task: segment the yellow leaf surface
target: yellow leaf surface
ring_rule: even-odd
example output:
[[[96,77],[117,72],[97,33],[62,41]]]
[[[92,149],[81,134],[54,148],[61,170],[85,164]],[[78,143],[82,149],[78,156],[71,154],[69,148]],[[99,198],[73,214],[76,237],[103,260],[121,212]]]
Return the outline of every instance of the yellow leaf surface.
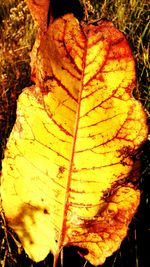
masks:
[[[37,85],[25,89],[19,97],[16,122],[7,144],[3,166],[1,185],[2,204],[8,223],[18,235],[26,252],[35,261],[42,261],[50,251],[55,255],[54,267],[59,253],[63,246],[75,246],[83,249],[78,252],[94,265],[102,264],[108,256],[118,249],[127,232],[129,224],[139,204],[140,192],[132,185],[132,181],[138,177],[138,165],[134,160],[137,151],[147,136],[147,131],[145,115],[141,104],[132,97],[132,91],[135,85],[135,65],[130,48],[123,34],[115,28],[110,22],[102,21],[96,25],[80,23],[70,14],[54,21],[43,38],[34,59],[35,65],[33,69],[33,75]]]

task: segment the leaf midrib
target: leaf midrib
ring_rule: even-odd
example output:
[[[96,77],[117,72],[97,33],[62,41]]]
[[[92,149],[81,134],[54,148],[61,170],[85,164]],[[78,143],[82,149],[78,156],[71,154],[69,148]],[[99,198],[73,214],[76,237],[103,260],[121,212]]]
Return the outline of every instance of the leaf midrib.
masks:
[[[58,242],[58,251],[57,256],[64,244],[64,242],[67,226],[66,227],[67,219],[67,214],[68,212],[70,188],[71,180],[73,166],[75,151],[76,142],[77,138],[79,122],[80,114],[81,101],[82,97],[82,93],[84,85],[83,81],[84,81],[85,70],[86,64],[86,59],[88,47],[88,39],[81,25],[79,25],[82,32],[85,38],[85,48],[83,56],[82,68],[81,85],[80,89],[79,90],[79,95],[77,105],[77,109],[76,114],[74,131],[70,159],[70,164],[68,170],[68,174],[66,187],[66,191],[64,201],[64,206],[63,213],[62,224],[60,232],[60,234]]]

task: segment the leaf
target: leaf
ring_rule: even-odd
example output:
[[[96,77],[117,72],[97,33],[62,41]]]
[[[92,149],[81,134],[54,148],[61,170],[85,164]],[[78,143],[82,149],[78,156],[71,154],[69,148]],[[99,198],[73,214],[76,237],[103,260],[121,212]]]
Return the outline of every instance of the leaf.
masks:
[[[70,14],[53,21],[41,42],[34,59],[35,64],[33,72],[35,76],[36,85],[25,89],[18,99],[17,118],[13,130],[8,141],[3,162],[3,170],[1,186],[2,204],[8,223],[18,235],[27,254],[35,261],[42,261],[51,250],[54,256],[54,266],[56,266],[57,258],[61,249],[65,246],[74,246],[79,248],[79,253],[94,265],[102,264],[108,256],[118,249],[127,232],[129,224],[138,206],[140,199],[140,191],[131,183],[139,177],[139,163],[136,159],[137,152],[147,136],[146,118],[141,104],[132,97],[132,91],[135,85],[135,65],[131,51],[124,35],[109,22],[100,20],[97,25],[80,23]]]
[[[36,22],[37,23],[40,30],[45,32],[47,28],[48,20],[48,13],[50,4],[50,0],[26,0],[27,4],[29,8],[33,18]]]

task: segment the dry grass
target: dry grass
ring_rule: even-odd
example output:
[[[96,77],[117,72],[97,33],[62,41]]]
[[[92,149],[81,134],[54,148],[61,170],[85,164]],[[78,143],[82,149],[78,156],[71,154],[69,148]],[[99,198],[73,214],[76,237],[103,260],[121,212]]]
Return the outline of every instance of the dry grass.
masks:
[[[34,41],[35,31],[34,26],[27,8],[23,0],[0,0],[0,34],[1,38],[0,43],[0,132],[0,159],[3,159],[3,154],[7,139],[9,135],[15,120],[16,101],[23,88],[31,84],[30,78],[29,53],[32,47]],[[90,1],[85,1],[89,18],[93,20],[106,18],[112,21],[120,30],[124,32],[131,46],[136,61],[137,69],[137,86],[134,92],[135,97],[143,103],[148,116],[148,121],[150,121],[149,113],[150,109],[150,91],[148,87],[149,69],[149,35],[150,31],[149,26],[149,6],[147,0],[128,0],[130,1],[120,0],[111,1],[105,0],[92,0]],[[150,213],[150,189],[148,185],[148,177],[150,173],[150,165],[148,156],[150,153],[150,143],[148,140],[143,148],[142,161],[142,174],[139,182],[142,192],[141,203],[137,213],[130,226],[129,232],[127,237],[122,244],[120,249],[111,257],[107,259],[103,267],[149,267],[148,260],[149,255],[147,244],[149,243],[150,223],[149,215]],[[1,213],[0,222],[0,265],[3,267],[37,267],[52,267],[52,257],[50,254],[47,259],[41,263],[37,264],[33,263],[27,256],[22,249],[20,244],[11,229],[7,228],[3,213]],[[72,248],[64,248],[64,266],[79,267],[90,267],[91,265],[80,258]]]
[[[1,105],[0,114],[0,140],[1,144],[0,151],[0,158],[4,157],[3,156],[3,151],[6,143],[6,139],[8,136],[14,123],[15,117],[16,100],[22,89],[30,84],[30,69],[29,62],[30,60],[29,55],[33,42],[34,29],[33,24],[31,20],[31,16],[29,13],[24,1],[8,1],[3,1],[0,5],[0,34],[1,38],[0,43],[0,107]]]

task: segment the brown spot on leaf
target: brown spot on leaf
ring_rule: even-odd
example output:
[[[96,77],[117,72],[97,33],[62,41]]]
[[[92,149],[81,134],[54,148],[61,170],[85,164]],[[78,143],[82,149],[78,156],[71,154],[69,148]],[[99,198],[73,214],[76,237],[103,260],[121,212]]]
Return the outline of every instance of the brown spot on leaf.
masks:
[[[43,210],[44,214],[48,214],[48,210],[46,209]]]
[[[60,166],[59,169],[59,173],[64,173],[65,169],[63,166]]]

